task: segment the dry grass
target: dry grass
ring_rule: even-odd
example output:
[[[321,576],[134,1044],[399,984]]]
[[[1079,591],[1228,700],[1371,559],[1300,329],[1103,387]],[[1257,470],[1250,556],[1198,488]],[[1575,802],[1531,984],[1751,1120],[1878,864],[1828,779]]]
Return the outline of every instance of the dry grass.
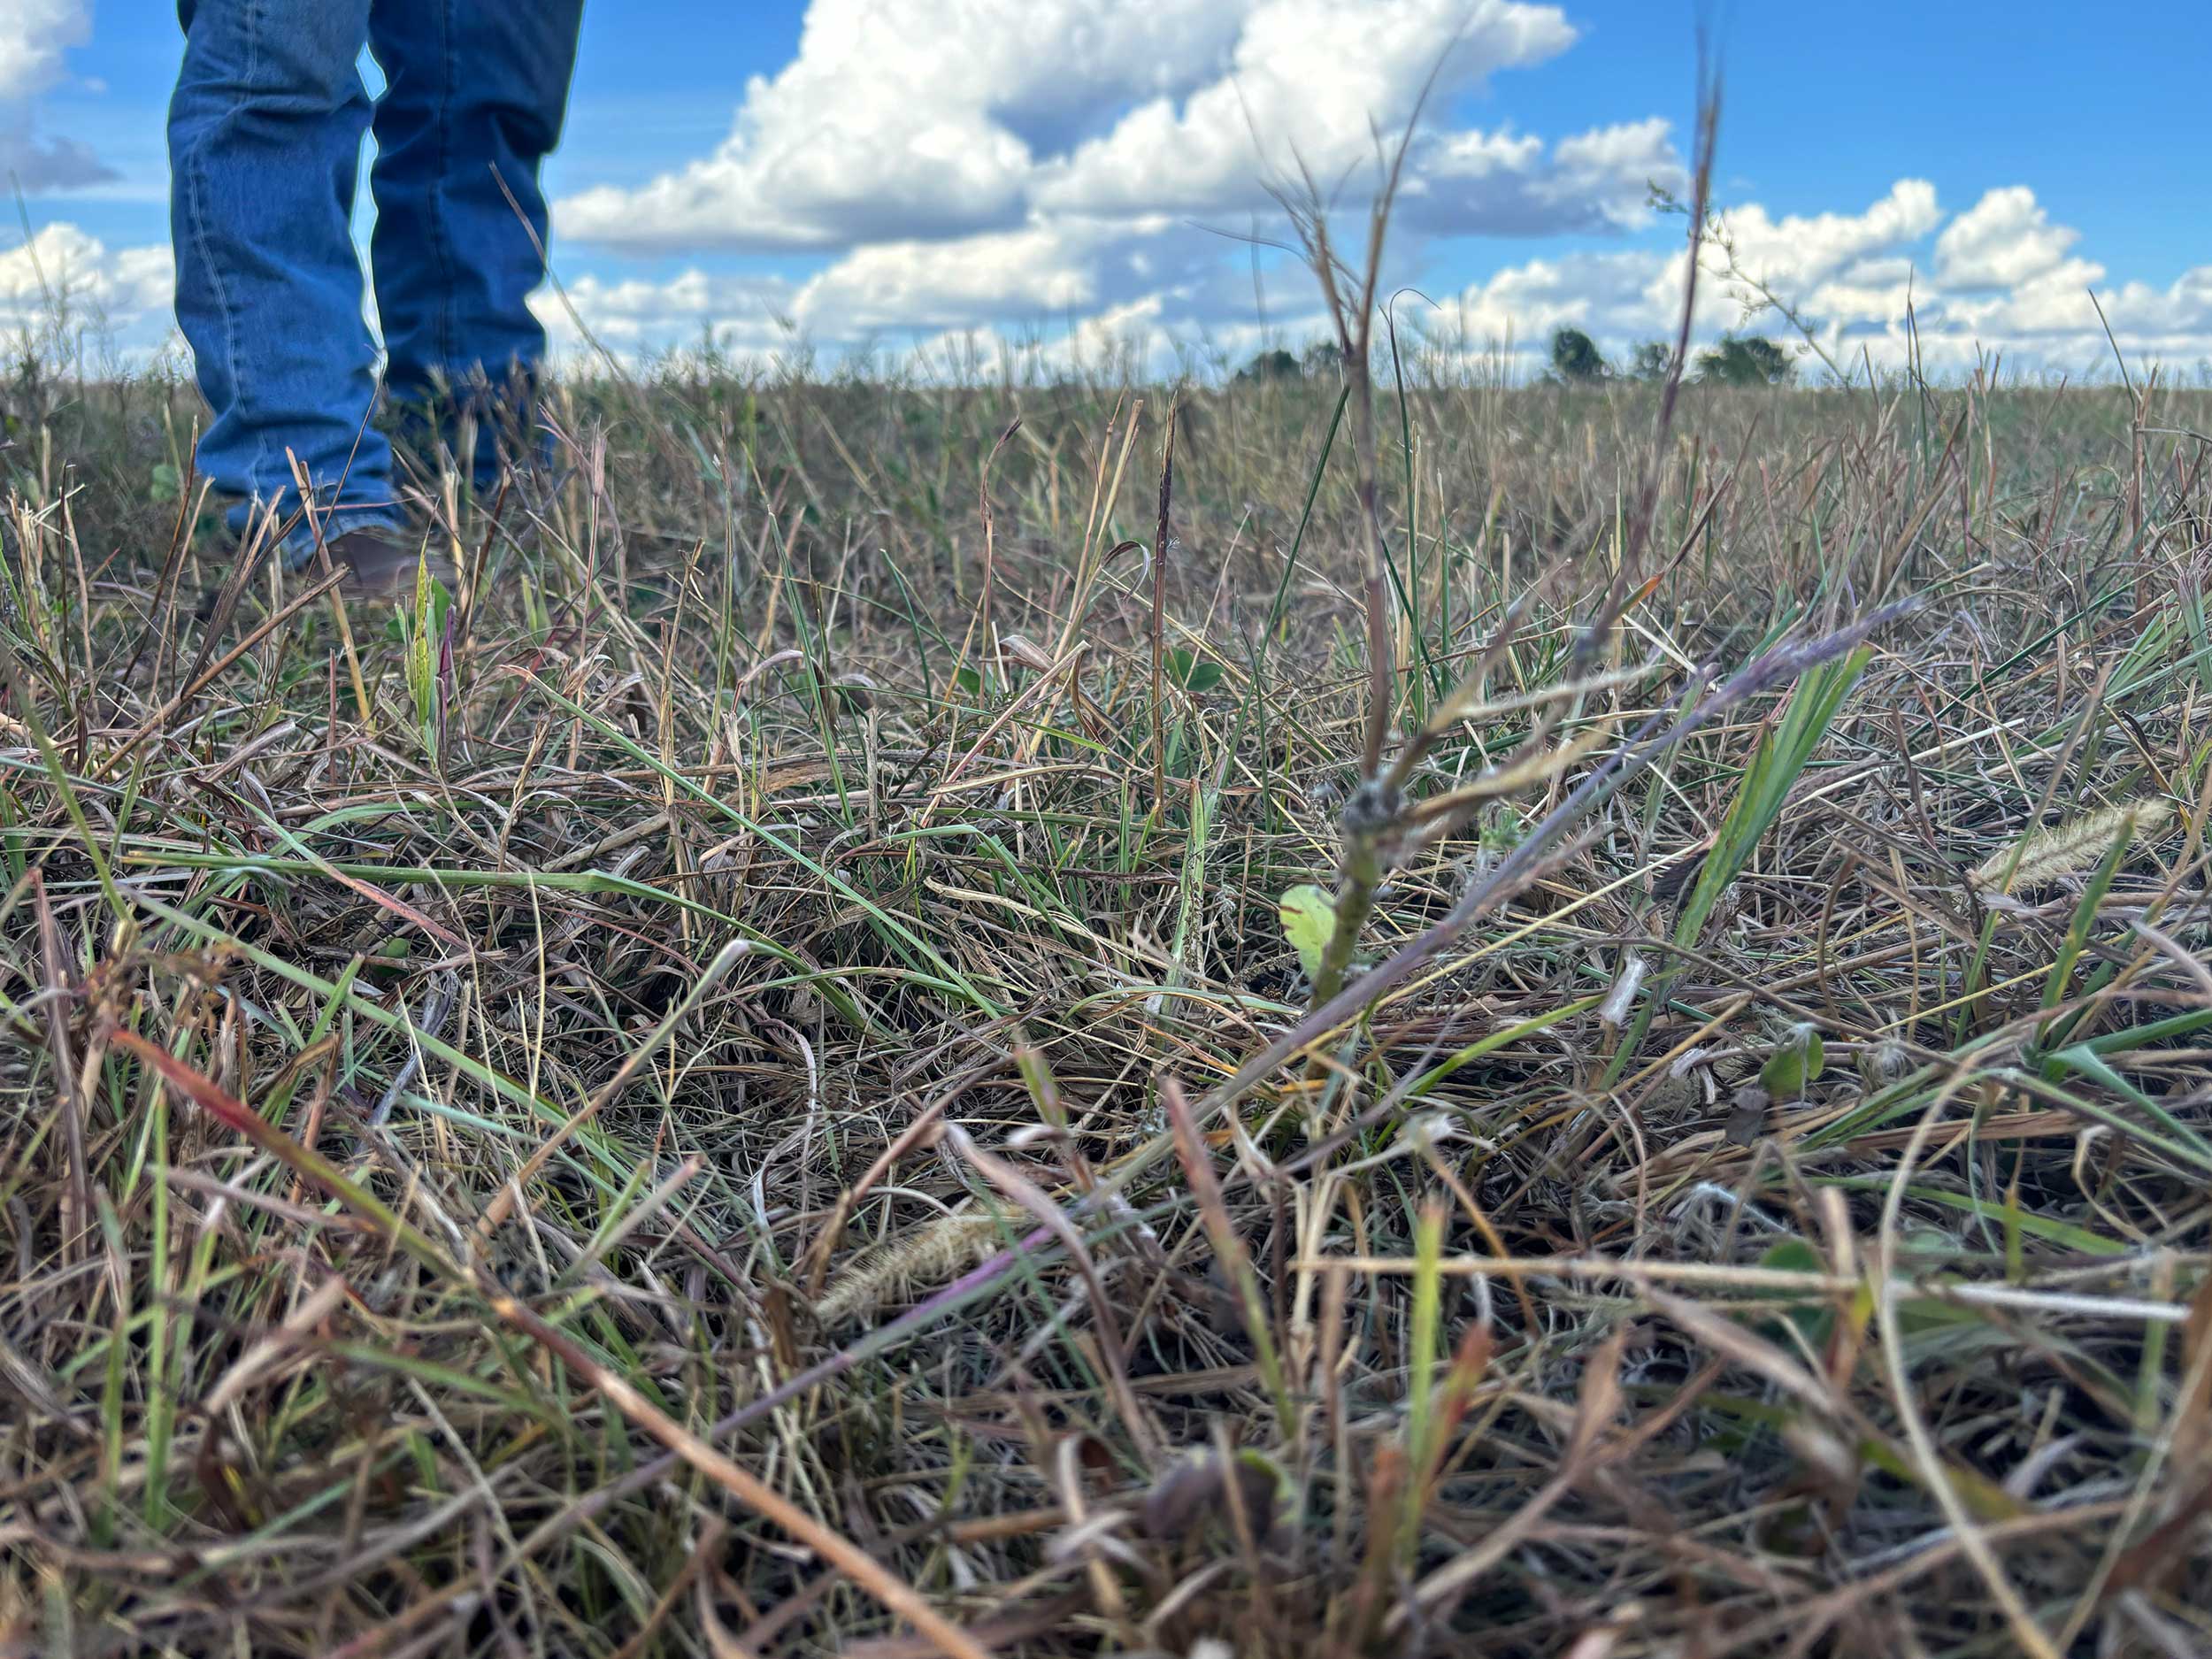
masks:
[[[1656,457],[1650,395],[1427,383],[1379,403],[1374,517],[1330,440],[1337,388],[1274,381],[1189,394],[1180,411],[1168,547],[1154,564],[1166,395],[1068,384],[930,390],[672,372],[649,384],[561,388],[564,473],[485,502],[436,486],[470,583],[433,637],[257,568],[200,616],[225,570],[148,491],[185,405],[159,387],[17,388],[0,772],[0,1636],[29,1652],[449,1655],[1372,1654],[1630,1655],[2199,1653],[2212,1646],[2212,1292],[2206,1289],[2212,1009],[2203,833],[2212,737],[2208,400],[1981,388],[1686,396]],[[1390,559],[1396,733],[1430,732],[1402,788],[1432,836],[1375,884],[1364,960],[1432,939],[1392,980],[1351,964],[1317,1021],[1278,902],[1339,872],[1369,723],[1367,579],[1377,526]],[[1577,623],[1602,611],[1647,467],[1656,505],[1624,610],[1577,655]],[[1799,648],[1909,596],[1860,670]],[[1652,717],[1687,693],[1711,718],[1626,767]],[[1567,759],[1457,805],[1532,733]]]

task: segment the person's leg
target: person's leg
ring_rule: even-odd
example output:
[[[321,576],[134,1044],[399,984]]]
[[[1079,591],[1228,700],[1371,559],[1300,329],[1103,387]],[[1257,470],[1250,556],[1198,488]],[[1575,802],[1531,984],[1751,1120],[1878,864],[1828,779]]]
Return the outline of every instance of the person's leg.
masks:
[[[539,165],[558,141],[576,51],[582,0],[373,0],[370,47],[388,82],[373,116],[378,150],[371,181],[379,212],[372,240],[372,266],[388,356],[387,388],[404,417],[411,411],[450,444],[458,439],[451,417],[462,408],[478,415],[475,454],[465,458],[480,484],[496,475],[500,431],[527,432],[533,380],[545,352],[545,334],[525,301],[543,280],[547,216]]]
[[[321,504],[341,509],[325,523],[328,535],[361,525],[396,523],[389,444],[367,421],[374,399],[374,350],[363,312],[364,277],[349,228],[361,148],[371,110],[357,65],[366,39],[368,0],[180,0],[186,50],[168,116],[177,316],[213,417],[197,448],[198,470],[222,492],[242,498],[232,511],[233,527],[242,529],[254,503],[299,507],[288,449],[305,466]],[[312,551],[304,524],[287,538],[286,551],[296,563]]]

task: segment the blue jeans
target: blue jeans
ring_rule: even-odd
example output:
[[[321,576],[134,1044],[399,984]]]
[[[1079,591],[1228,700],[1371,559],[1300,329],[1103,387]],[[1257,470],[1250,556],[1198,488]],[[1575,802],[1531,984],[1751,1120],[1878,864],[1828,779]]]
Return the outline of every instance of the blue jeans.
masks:
[[[187,47],[169,114],[177,315],[212,417],[196,450],[200,473],[236,500],[230,523],[242,531],[257,503],[294,519],[285,546],[295,563],[312,551],[288,451],[307,472],[326,534],[400,520],[391,443],[370,419],[377,405],[377,349],[363,315],[364,275],[349,229],[363,137],[373,130],[379,147],[370,181],[378,212],[370,247],[388,397],[418,428],[453,442],[463,410],[478,416],[475,451],[465,459],[480,483],[497,471],[499,425],[524,413],[546,341],[525,299],[543,280],[547,216],[539,165],[557,142],[577,45],[582,0],[179,0]],[[384,73],[388,90],[372,104],[357,67],[365,46]]]

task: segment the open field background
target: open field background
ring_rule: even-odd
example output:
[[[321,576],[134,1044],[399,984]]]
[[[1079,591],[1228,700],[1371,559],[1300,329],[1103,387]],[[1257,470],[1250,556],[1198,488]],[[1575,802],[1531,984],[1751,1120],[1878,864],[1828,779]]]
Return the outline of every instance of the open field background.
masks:
[[[2212,1649],[2212,1291],[2205,1290],[2212,1087],[2205,816],[2212,749],[2212,398],[2120,389],[1686,390],[1655,452],[1653,390],[1383,385],[1377,465],[1401,733],[1476,685],[1411,771],[1400,828],[1472,787],[1493,795],[1382,880],[1356,945],[1373,962],[1426,938],[1419,964],[1317,1025],[1282,895],[1338,877],[1370,706],[1363,516],[1335,380],[1270,379],[1191,394],[1179,411],[1167,543],[1156,561],[1169,393],[1093,386],[892,388],[672,372],[555,388],[560,468],[488,501],[430,480],[465,580],[449,608],[349,610],[192,534],[188,401],[157,385],[12,384],[0,856],[0,1639],[32,1652],[480,1655],[804,1654],[2184,1655]],[[1684,695],[1717,712],[1640,769],[1622,764],[1651,716]],[[1578,648],[1627,549],[1647,474],[1657,491],[1624,611]],[[1903,599],[1856,657],[1808,648]]]

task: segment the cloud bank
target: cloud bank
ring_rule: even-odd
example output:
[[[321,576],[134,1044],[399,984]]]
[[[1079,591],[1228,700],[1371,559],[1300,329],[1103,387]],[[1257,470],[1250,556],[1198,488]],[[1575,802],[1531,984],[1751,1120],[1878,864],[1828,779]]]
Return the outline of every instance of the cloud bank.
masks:
[[[1275,190],[1310,180],[1356,230],[1382,143],[1415,124],[1392,234],[1391,282],[1411,289],[1397,316],[1451,349],[1533,369],[1553,328],[1578,326],[1614,353],[1671,332],[1686,265],[1678,220],[1655,213],[1651,190],[1681,188],[1684,161],[1668,120],[1636,109],[1586,130],[1540,134],[1475,119],[1500,77],[1571,72],[1578,31],[1559,6],[1512,0],[813,0],[792,61],[744,86],[721,142],[630,187],[588,189],[556,203],[557,264],[569,276],[567,304],[547,294],[539,310],[563,350],[588,349],[569,305],[598,342],[626,357],[712,340],[732,352],[918,350],[923,357],[1020,350],[1048,365],[1123,345],[1164,365],[1181,353],[1234,363],[1267,340],[1297,344],[1318,332],[1311,278],[1270,245],[1285,229]],[[1947,203],[1926,180],[1901,178],[1873,200],[1789,212],[1744,201],[1724,210],[1725,247],[1706,248],[1698,333],[1740,326],[1769,291],[1792,304],[1833,361],[1893,368],[1907,357],[1909,311],[1924,364],[1955,370],[1992,352],[2028,371],[2108,373],[2111,359],[2092,289],[2124,352],[2188,373],[2212,358],[2212,265],[2160,283],[2116,280],[2073,227],[2054,221],[2031,184],[1993,180],[1973,200]],[[0,165],[54,182],[97,175],[96,157],[29,127],[31,106],[90,26],[84,0],[0,0]],[[165,330],[167,253],[157,246],[111,248],[61,223],[42,232],[41,267],[66,269],[76,292],[140,343]],[[25,257],[0,255],[0,324],[26,315]],[[1787,340],[1790,330],[1770,314],[1747,325]]]
[[[577,309],[611,347],[716,334],[734,349],[772,350],[795,333],[831,349],[890,336],[929,345],[964,333],[989,346],[1049,332],[1071,340],[1130,334],[1152,348],[1239,349],[1259,337],[1258,303],[1286,337],[1314,328],[1308,278],[1278,257],[1264,257],[1256,303],[1250,238],[1281,234],[1273,187],[1310,179],[1356,216],[1372,183],[1378,142],[1425,109],[1410,146],[1394,233],[1394,273],[1433,296],[1440,268],[1465,268],[1466,238],[1572,241],[1574,250],[1507,262],[1428,313],[1436,330],[1486,353],[1511,342],[1531,363],[1555,326],[1578,326],[1616,349],[1671,330],[1686,258],[1654,228],[1651,188],[1679,188],[1684,168],[1669,122],[1640,111],[1593,130],[1547,138],[1455,118],[1498,74],[1533,71],[1574,48],[1578,33],[1559,7],[1507,0],[1170,0],[1144,10],[1094,0],[814,0],[794,60],[747,85],[726,138],[711,152],[630,188],[596,188],[557,204],[556,226],[570,244],[618,256],[811,255],[812,274],[770,285],[694,269],[669,281],[587,282]],[[2189,363],[2212,356],[2211,266],[2162,288],[2108,279],[2024,185],[2000,186],[1954,213],[1925,180],[1904,179],[1875,202],[1802,215],[1742,203],[1724,214],[1735,269],[1755,281],[1708,283],[1698,321],[1704,335],[1743,322],[1763,284],[1797,307],[1832,357],[1901,362],[1910,306],[1928,362],[1963,365],[1983,347],[2027,367],[2080,371],[2108,350],[2087,290],[2095,286],[2128,351]]]

